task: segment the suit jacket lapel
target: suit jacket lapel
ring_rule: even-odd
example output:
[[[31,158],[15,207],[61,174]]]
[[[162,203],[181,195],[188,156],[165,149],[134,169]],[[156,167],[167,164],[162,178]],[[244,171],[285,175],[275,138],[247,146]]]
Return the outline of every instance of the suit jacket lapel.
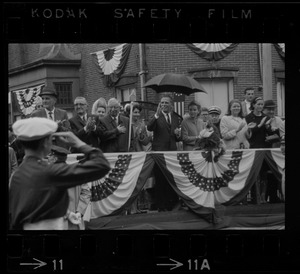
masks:
[[[77,115],[77,119],[81,126],[82,125],[84,128],[85,124],[84,122],[79,115]]]
[[[114,119],[109,115],[110,122],[115,129],[117,126],[117,125]]]

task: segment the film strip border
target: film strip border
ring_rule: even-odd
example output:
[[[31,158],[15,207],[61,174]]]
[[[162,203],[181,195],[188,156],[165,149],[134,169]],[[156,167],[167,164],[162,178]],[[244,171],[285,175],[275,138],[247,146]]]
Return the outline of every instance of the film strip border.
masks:
[[[251,39],[267,41],[283,41],[289,37],[293,38],[297,31],[298,11],[293,5],[285,5],[283,9],[283,3],[274,3],[270,5],[266,3],[245,4],[235,3],[226,4],[200,3],[146,3],[11,3],[4,3],[4,37],[10,41],[33,41],[66,40],[78,42],[78,38],[82,42],[105,40],[107,42],[125,41],[138,42],[148,41],[157,42],[161,41],[176,42],[190,41],[194,39],[224,41],[243,41]]]
[[[252,231],[245,233],[232,231],[224,233],[187,232],[183,233],[168,232],[150,233],[143,231],[131,231],[127,232],[88,234],[75,235],[71,233],[64,235],[51,234],[31,235],[7,235],[7,264],[9,272],[27,272],[33,270],[37,272],[51,271],[70,272],[94,272],[101,273],[114,272],[118,273],[131,271],[141,273],[146,272],[173,271],[185,273],[206,270],[214,272],[239,271],[268,271],[275,270],[280,272],[299,269],[298,265],[300,241],[299,235],[291,238],[282,233],[267,231],[260,233]]]

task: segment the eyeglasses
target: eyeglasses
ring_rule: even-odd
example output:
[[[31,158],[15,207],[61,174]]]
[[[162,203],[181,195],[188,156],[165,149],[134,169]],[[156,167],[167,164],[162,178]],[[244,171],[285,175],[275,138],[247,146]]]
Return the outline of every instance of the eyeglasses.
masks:
[[[74,104],[74,106],[85,106],[87,104],[80,103],[76,103],[78,104]]]

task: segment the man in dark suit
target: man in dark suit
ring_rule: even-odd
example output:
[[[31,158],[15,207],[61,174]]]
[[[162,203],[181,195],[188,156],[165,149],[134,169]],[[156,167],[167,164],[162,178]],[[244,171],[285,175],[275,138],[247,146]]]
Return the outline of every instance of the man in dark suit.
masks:
[[[153,131],[153,135],[152,150],[159,151],[172,151],[177,150],[176,142],[180,141],[180,120],[177,115],[173,114],[173,101],[171,97],[167,96],[162,97],[159,105],[155,114],[149,122],[147,128],[149,131]]]
[[[129,118],[122,115],[120,115],[120,104],[118,100],[112,97],[108,102],[108,111],[107,115],[100,119],[100,126],[103,132],[101,138],[101,148],[103,152],[127,152],[132,150],[132,146],[133,132],[132,130],[130,146],[128,149],[129,141]]]
[[[75,116],[70,119],[69,120],[71,127],[72,132],[83,141],[88,144],[94,147],[100,147],[100,140],[101,134],[102,132],[100,128],[96,126],[96,122],[95,117],[87,114],[88,105],[86,99],[83,97],[76,97],[74,101],[74,107],[76,114]],[[72,151],[75,152],[77,151]]]
[[[58,124],[58,128],[57,132],[61,132],[70,131],[70,125],[68,120],[68,116],[66,111],[55,107],[58,95],[57,95],[56,91],[49,87],[45,87],[41,92],[39,95],[42,98],[43,108],[38,109],[33,112],[32,113],[30,117],[34,117],[47,118],[51,120],[52,120]],[[53,140],[54,144],[63,147],[67,149],[69,148],[65,146],[67,145],[59,140]]]
[[[153,135],[152,150],[157,151],[172,151],[177,150],[176,142],[180,141],[180,118],[173,113],[173,102],[172,98],[168,96],[162,97],[155,114],[149,122],[147,128],[149,131],[153,131]],[[157,165],[154,170],[156,181],[155,189],[156,203],[159,211],[171,210],[178,205],[178,197],[165,178],[164,174],[160,170]]]

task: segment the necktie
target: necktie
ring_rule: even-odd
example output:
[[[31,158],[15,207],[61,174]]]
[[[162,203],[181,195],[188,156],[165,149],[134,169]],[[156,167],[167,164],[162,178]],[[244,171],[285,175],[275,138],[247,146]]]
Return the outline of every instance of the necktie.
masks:
[[[169,114],[165,114],[167,115],[167,120],[168,124],[171,124]]]
[[[51,120],[53,120],[53,116],[52,115],[53,113],[51,111],[48,113]]]
[[[113,119],[115,127],[117,127],[117,118],[115,117],[113,117]]]

